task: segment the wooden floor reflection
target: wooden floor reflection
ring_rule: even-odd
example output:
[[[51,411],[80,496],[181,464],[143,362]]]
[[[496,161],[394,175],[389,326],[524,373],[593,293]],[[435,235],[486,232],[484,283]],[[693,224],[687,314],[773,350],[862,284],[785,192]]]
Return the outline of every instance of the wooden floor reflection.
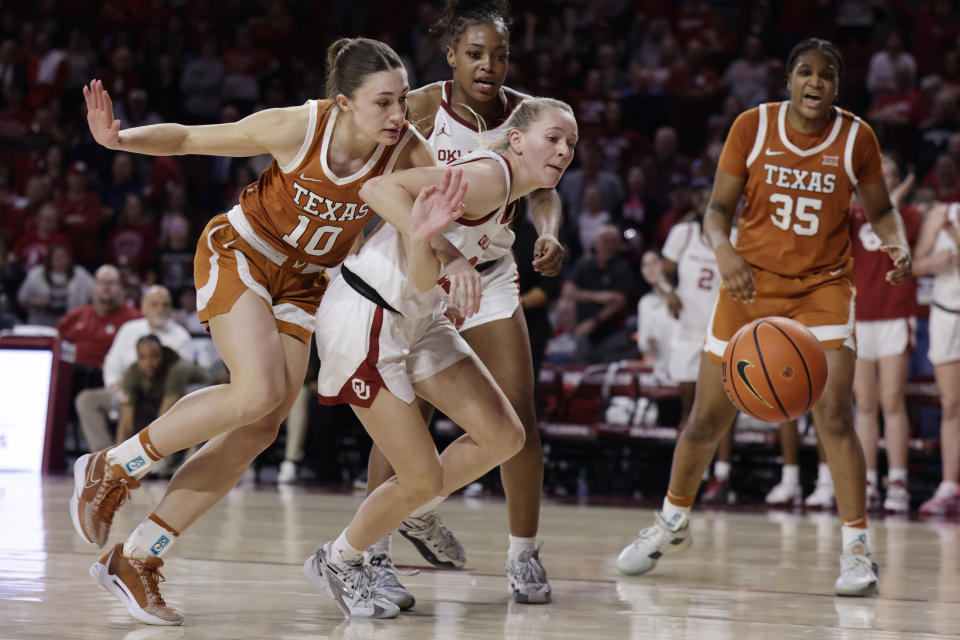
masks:
[[[231,638],[468,639],[767,639],[794,638],[839,639],[946,638],[960,635],[960,526],[955,522],[920,522],[890,518],[873,520],[874,547],[881,564],[880,597],[868,599],[840,599],[831,594],[838,567],[839,527],[835,515],[697,511],[693,522],[694,546],[685,553],[668,557],[647,577],[625,578],[613,566],[616,554],[652,516],[649,509],[545,504],[542,515],[543,557],[553,586],[554,603],[543,606],[516,605],[508,598],[503,570],[506,547],[506,510],[501,499],[452,499],[442,507],[443,516],[468,550],[468,568],[462,571],[429,570],[402,580],[417,597],[417,607],[393,621],[346,621],[328,597],[312,589],[301,575],[301,564],[319,542],[334,537],[344,526],[362,497],[312,490],[241,485],[181,538],[167,562],[162,590],[168,602],[186,615],[183,628],[149,627],[136,622],[116,600],[90,581],[87,570],[100,554],[75,536],[68,513],[69,479],[0,473],[0,639],[79,638],[142,640]],[[114,538],[128,534],[160,496],[165,484],[147,482],[116,517]],[[394,542],[395,558],[400,565],[421,565],[415,550],[399,536]]]

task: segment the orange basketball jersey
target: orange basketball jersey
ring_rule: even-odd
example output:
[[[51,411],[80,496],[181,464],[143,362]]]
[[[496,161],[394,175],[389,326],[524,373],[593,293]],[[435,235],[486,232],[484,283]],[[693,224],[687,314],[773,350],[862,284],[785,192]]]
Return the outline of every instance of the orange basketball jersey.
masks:
[[[734,122],[722,152],[719,165],[724,172],[746,180],[743,193],[746,202],[739,216],[736,249],[749,263],[762,269],[785,276],[797,276],[844,267],[851,255],[848,215],[851,194],[858,183],[871,184],[882,180],[881,155],[876,137],[869,125],[853,114],[835,107],[832,119],[819,135],[809,136],[796,131],[787,120],[788,102],[763,104],[743,113]]]
[[[369,160],[354,175],[339,177],[333,173],[327,163],[330,141],[339,111],[330,100],[310,100],[309,104],[310,114],[307,136],[296,157],[288,164],[281,167],[275,158],[254,184],[249,185],[239,196],[240,207],[228,213],[230,223],[244,239],[259,252],[279,266],[290,260],[289,266],[298,270],[307,265],[332,266],[339,264],[348,254],[354,240],[374,213],[359,197],[359,190],[366,180],[392,171],[400,151],[413,135],[408,122],[404,123],[398,144],[390,146],[378,145]]]

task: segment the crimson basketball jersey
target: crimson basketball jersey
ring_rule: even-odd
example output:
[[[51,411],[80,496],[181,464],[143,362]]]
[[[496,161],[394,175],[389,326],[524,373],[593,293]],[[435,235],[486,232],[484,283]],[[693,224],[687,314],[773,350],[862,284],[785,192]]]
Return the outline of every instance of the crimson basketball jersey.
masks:
[[[812,137],[796,131],[787,120],[788,102],[763,104],[740,115],[733,124],[721,155],[719,166],[726,174],[745,179],[743,192],[745,204],[740,214],[736,249],[752,265],[779,275],[798,276],[827,270],[840,272],[851,256],[848,212],[851,194],[858,183],[871,184],[882,180],[879,145],[871,128],[857,116],[835,107],[830,121],[821,133]]]
[[[312,100],[308,102],[309,114],[308,134],[295,158],[281,168],[275,158],[257,181],[244,189],[239,198],[241,210],[233,209],[229,215],[230,223],[246,241],[276,264],[283,264],[289,257],[295,269],[308,264],[326,266],[336,266],[348,255],[354,240],[374,213],[359,196],[359,190],[367,179],[391,172],[402,149],[413,135],[408,123],[404,122],[397,145],[378,145],[366,163],[352,175],[341,177],[332,172],[328,164],[330,142],[339,111],[331,100]]]
[[[912,317],[917,314],[917,280],[911,276],[903,285],[893,285],[886,281],[886,273],[894,267],[887,253],[881,250],[882,243],[867,220],[862,206],[858,204],[850,209],[850,232],[852,243],[852,254],[854,259],[853,276],[857,294],[855,315],[857,321],[870,321]],[[909,247],[915,243],[923,217],[922,213],[911,204],[900,208]]]

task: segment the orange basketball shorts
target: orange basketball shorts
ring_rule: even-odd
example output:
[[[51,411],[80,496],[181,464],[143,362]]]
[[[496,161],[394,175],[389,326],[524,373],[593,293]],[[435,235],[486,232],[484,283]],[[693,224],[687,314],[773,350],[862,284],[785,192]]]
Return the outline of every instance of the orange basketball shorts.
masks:
[[[727,343],[734,333],[747,323],[758,318],[773,316],[788,317],[808,327],[826,349],[836,349],[845,346],[855,350],[855,320],[854,309],[855,291],[852,280],[852,260],[841,269],[794,277],[787,277],[753,267],[756,292],[753,302],[734,301],[721,285],[707,332],[704,350],[719,364]]]
[[[242,294],[249,290],[259,296],[274,315],[278,331],[308,342],[313,332],[315,315],[329,279],[323,268],[307,273],[276,265],[247,243],[230,224],[225,213],[211,219],[200,237],[195,257],[194,271],[197,288],[197,306],[199,319],[206,324],[212,317],[227,313]]]

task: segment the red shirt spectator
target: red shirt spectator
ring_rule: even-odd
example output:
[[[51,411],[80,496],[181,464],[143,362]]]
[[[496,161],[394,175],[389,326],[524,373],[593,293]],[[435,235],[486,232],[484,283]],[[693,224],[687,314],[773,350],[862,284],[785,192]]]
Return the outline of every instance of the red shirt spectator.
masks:
[[[156,227],[144,218],[142,200],[135,194],[127,194],[120,222],[110,235],[104,249],[106,259],[113,264],[130,266],[131,270],[139,276],[148,266],[152,266],[156,251]]]
[[[62,228],[75,240],[72,244],[76,260],[83,264],[91,264],[96,261],[98,245],[95,233],[100,220],[102,203],[99,195],[87,188],[87,165],[79,161],[72,164],[67,175],[67,191],[56,199],[62,218]]]
[[[61,244],[65,246],[71,246],[69,238],[63,234],[57,231],[59,214],[55,204],[48,201],[42,205],[36,213],[34,228],[27,230],[20,238],[13,247],[13,252],[23,267],[27,270],[42,263],[50,246],[54,244]]]
[[[917,314],[917,292],[916,279],[910,277],[903,285],[892,285],[886,281],[885,275],[893,266],[888,255],[881,250],[881,240],[873,231],[866,218],[861,204],[850,207],[850,231],[854,263],[853,276],[857,294],[855,313],[857,321],[870,321],[912,317]],[[924,216],[913,204],[899,207],[910,247],[915,243]]]
[[[91,304],[82,306],[68,312],[61,318],[56,327],[62,338],[74,344],[76,348],[75,363],[102,369],[104,358],[112,343],[117,331],[125,322],[142,317],[137,309],[122,305],[120,276],[118,270],[111,265],[104,265],[97,270],[94,283],[94,299]]]

